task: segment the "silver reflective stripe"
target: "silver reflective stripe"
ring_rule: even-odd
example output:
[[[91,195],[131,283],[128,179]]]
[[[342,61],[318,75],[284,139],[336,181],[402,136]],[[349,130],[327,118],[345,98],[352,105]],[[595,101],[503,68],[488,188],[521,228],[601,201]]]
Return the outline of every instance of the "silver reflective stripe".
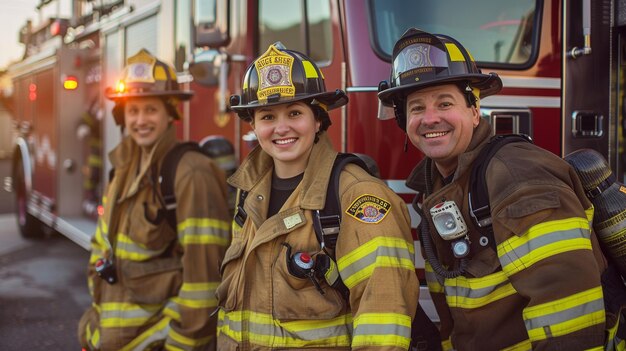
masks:
[[[547,314],[543,316],[527,319],[524,322],[526,326],[527,330],[542,328],[549,330],[549,326],[572,320],[581,316],[586,316],[596,312],[604,310],[604,303],[603,299],[597,299],[586,303],[569,308],[565,310]]]
[[[527,241],[524,245],[521,245],[510,251],[506,252],[500,258],[502,266],[505,267],[517,260],[529,254],[533,251],[545,246],[567,240],[583,238],[590,238],[590,232],[586,229],[576,228],[574,229],[560,231],[556,231],[539,236]],[[501,254],[501,247],[509,241],[499,245],[498,249],[498,253]],[[514,239],[518,239],[516,236]]]

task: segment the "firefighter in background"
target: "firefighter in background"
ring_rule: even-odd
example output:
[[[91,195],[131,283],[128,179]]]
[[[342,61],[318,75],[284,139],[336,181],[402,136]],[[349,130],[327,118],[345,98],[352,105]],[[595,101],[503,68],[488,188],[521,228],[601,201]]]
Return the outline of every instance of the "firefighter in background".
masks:
[[[102,156],[101,121],[102,117],[97,105],[97,99],[93,99],[88,111],[84,112],[76,131],[78,139],[84,141],[86,150],[85,165],[81,171],[84,178],[83,182],[84,198],[82,206],[84,213],[89,216],[97,217],[97,208],[101,195],[99,191],[102,171]]]
[[[222,265],[223,279],[217,291],[219,308],[218,349],[222,351],[294,349],[377,350],[407,350],[410,342],[410,325],[418,300],[418,285],[413,262],[414,249],[410,229],[410,218],[404,202],[380,180],[373,177],[357,165],[349,164],[342,170],[338,192],[340,199],[342,219],[335,248],[336,264],[317,269],[320,262],[328,262],[329,252],[324,251],[314,229],[314,212],[323,208],[331,171],[336,154],[325,131],[331,122],[327,111],[346,104],[348,99],[342,90],[326,92],[322,73],[314,62],[301,53],[286,49],[277,42],[248,67],[243,83],[242,96],[231,96],[231,107],[245,121],[250,122],[259,142],[228,182],[239,190],[237,211],[233,225],[233,239]],[[325,277],[338,274],[349,291],[349,296],[331,287]]]
[[[180,118],[178,107],[179,101],[191,98],[192,92],[180,90],[172,67],[159,60],[144,49],[127,60],[122,79],[114,91],[108,89],[107,97],[115,102],[113,113],[116,123],[126,130],[127,134],[109,156],[115,171],[103,198],[104,213],[100,218],[92,243],[88,274],[89,289],[93,299],[92,307],[86,311],[79,323],[79,337],[82,347],[91,350],[215,350],[216,317],[211,314],[216,308],[215,289],[219,282],[219,265],[229,240],[229,216],[226,201],[226,186],[224,173],[207,157],[197,152],[186,152],[178,164],[174,186],[177,203],[176,213],[177,229],[172,228],[166,220],[158,220],[163,201],[157,180],[164,155],[177,144],[173,121]]]
[[[420,226],[426,261],[426,276],[430,292],[441,320],[440,329],[443,350],[557,350],[602,350],[605,342],[605,315],[601,278],[607,264],[590,227],[593,210],[574,171],[563,159],[530,143],[509,143],[500,149],[489,164],[486,174],[495,242],[491,243],[474,223],[468,207],[469,177],[475,158],[490,139],[492,131],[487,122],[480,117],[479,102],[481,98],[498,93],[503,85],[497,74],[481,74],[466,48],[452,38],[410,28],[396,43],[393,49],[391,83],[381,82],[378,96],[384,104],[393,105],[399,126],[406,132],[412,144],[427,156],[412,171],[406,185],[417,191],[422,201],[424,227]],[[446,228],[467,229],[464,250],[453,251]],[[444,209],[452,214],[450,223],[433,222]]]

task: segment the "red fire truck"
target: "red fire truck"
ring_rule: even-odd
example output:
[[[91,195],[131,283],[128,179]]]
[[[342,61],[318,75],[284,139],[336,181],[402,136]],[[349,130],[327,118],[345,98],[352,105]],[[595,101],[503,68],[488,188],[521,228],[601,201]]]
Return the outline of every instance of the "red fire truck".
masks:
[[[405,136],[393,121],[378,121],[391,113],[379,105],[376,95],[378,83],[389,78],[391,52],[396,39],[409,27],[450,35],[467,47],[484,72],[496,71],[505,85],[501,94],[481,100],[481,112],[497,133],[521,132],[530,135],[538,145],[562,156],[581,148],[597,149],[606,157],[619,180],[624,178],[624,76],[626,45],[626,1],[591,0],[443,1],[423,2],[404,0],[125,0],[102,0],[77,17],[91,19],[87,25],[73,18],[65,34],[37,42],[36,48],[56,39],[58,43],[47,52],[42,49],[11,68],[14,79],[15,117],[19,128],[15,146],[13,179],[5,182],[15,188],[20,226],[25,235],[35,235],[42,226],[56,229],[86,248],[96,222],[85,209],[86,192],[81,186],[86,175],[80,172],[87,164],[84,142],[77,139],[76,128],[83,114],[93,109],[101,112],[99,134],[101,159],[121,138],[110,114],[112,104],[100,96],[105,87],[114,85],[127,57],[144,48],[177,67],[180,82],[195,91],[195,97],[183,107],[185,117],[178,127],[181,139],[200,140],[209,135],[223,135],[233,143],[239,160],[250,151],[246,141],[251,128],[228,109],[228,96],[241,92],[242,77],[248,65],[271,44],[280,40],[286,47],[306,53],[316,61],[324,73],[328,89],[343,88],[351,99],[348,105],[330,114],[334,125],[328,131],[337,150],[367,154],[376,160],[386,183],[409,202],[414,194],[404,186],[404,180],[422,155],[412,147],[405,150]],[[71,90],[62,86],[72,76],[78,88]],[[105,161],[99,171],[103,180],[109,167]],[[416,256],[416,264],[423,267],[423,260]],[[414,227],[419,220],[414,213]]]

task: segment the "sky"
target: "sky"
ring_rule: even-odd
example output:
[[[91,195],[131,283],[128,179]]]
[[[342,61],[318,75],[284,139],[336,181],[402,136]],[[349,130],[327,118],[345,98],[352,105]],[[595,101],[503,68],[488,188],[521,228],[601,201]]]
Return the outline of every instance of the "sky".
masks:
[[[18,60],[24,55],[24,46],[19,43],[18,34],[21,27],[23,27],[27,19],[31,19],[35,27],[40,21],[40,16],[36,7],[42,0],[0,0],[0,26],[2,29],[0,32],[0,69],[4,69],[13,61]],[[51,5],[46,6],[42,14],[46,17],[52,12],[58,10],[54,1]],[[67,11],[69,2],[62,0],[58,0],[63,7],[61,11]]]

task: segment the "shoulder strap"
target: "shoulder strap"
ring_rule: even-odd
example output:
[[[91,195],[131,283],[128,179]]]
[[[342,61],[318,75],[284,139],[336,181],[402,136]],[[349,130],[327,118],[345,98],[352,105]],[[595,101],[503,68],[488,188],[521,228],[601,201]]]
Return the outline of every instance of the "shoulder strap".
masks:
[[[524,134],[509,134],[505,135],[495,135],[482,150],[474,162],[474,166],[472,170],[470,181],[469,198],[470,212],[478,227],[483,228],[490,228],[492,223],[488,189],[486,181],[486,171],[490,161],[502,146],[512,142],[528,142],[533,143],[530,137]]]
[[[317,239],[323,249],[326,248],[334,249],[336,244],[337,238],[339,233],[341,218],[341,208],[339,192],[339,180],[341,172],[348,163],[353,163],[358,165],[369,172],[369,168],[362,159],[355,155],[350,153],[339,153],[334,162],[327,190],[325,204],[323,209],[314,213],[314,217],[313,224]]]
[[[161,166],[159,180],[161,192],[164,201],[165,217],[169,225],[176,231],[177,226],[176,219],[176,209],[177,207],[175,193],[175,179],[177,167],[180,160],[187,151],[195,151],[204,154],[199,145],[195,142],[185,142],[183,143],[179,143],[170,150],[165,156]]]
[[[323,248],[327,248],[334,249],[339,231],[341,219],[341,207],[339,195],[339,182],[340,174],[344,167],[349,163],[354,163],[358,165],[369,172],[369,168],[363,160],[354,154],[348,153],[339,153],[334,162],[327,190],[325,204],[323,209],[314,212],[313,224],[317,240]],[[246,191],[239,189],[238,199],[234,217],[235,222],[242,227],[248,215],[243,208],[244,202],[248,194]]]

